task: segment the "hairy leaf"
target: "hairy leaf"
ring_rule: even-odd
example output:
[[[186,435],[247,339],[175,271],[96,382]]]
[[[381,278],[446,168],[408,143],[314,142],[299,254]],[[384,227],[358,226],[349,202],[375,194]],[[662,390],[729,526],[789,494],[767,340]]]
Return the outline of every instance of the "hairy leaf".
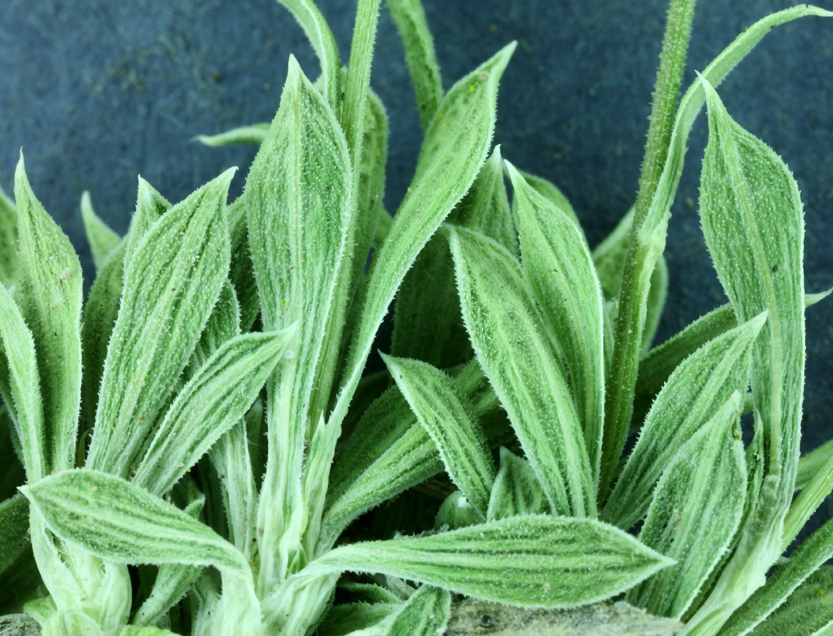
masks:
[[[784,604],[753,630],[749,632],[750,636],[816,636],[820,634],[829,634],[829,626],[833,625],[833,603],[829,594],[833,588],[833,567],[824,566],[815,572],[791,594]]]
[[[102,379],[95,429],[86,464],[89,468],[106,470],[120,476],[126,476],[137,453],[166,403],[173,383],[187,363],[213,308],[227,275],[229,260],[229,244],[225,212],[225,198],[234,170],[229,170],[195,192],[156,221],[136,248],[132,260],[128,260],[130,248],[129,242],[124,287],[117,321],[113,330]]]
[[[22,152],[15,175],[15,194],[19,223],[20,282],[19,287],[21,312],[34,338],[42,401],[47,463],[50,471],[74,466],[81,383],[81,351],[80,328],[82,297],[82,274],[79,260],[69,240],[36,199],[26,176]]]
[[[220,147],[228,145],[243,144],[248,144],[259,145],[265,140],[270,123],[267,122],[238,127],[213,135],[197,135],[193,140],[211,147]]]
[[[426,430],[438,449],[451,479],[485,520],[490,493],[495,476],[495,469],[478,422],[465,398],[449,376],[429,364],[417,361],[383,356],[384,361],[419,422]]]
[[[445,632],[445,628],[450,614],[451,594],[446,590],[423,584],[402,606],[392,619],[389,626],[385,632],[385,636],[442,636]]]
[[[603,296],[591,256],[580,229],[563,210],[534,190],[510,163],[506,164],[514,190],[525,277],[543,313],[558,341],[569,371],[576,410],[583,429],[586,447],[595,484],[598,480],[604,417],[604,363]]]
[[[581,227],[579,220],[572,206],[567,198],[556,185],[545,179],[521,170],[517,170],[528,186],[555,205],[570,218],[581,231]],[[517,199],[513,199],[513,208],[517,203]],[[582,238],[586,239],[582,231]]]
[[[28,501],[20,493],[0,503],[0,573],[4,572],[29,548],[30,542],[28,537],[29,521],[29,510]]]
[[[706,344],[679,365],[658,396],[643,426],[639,439],[622,471],[602,514],[602,519],[623,528],[629,528],[646,513],[655,484],[684,443],[710,419],[735,391],[745,390],[748,382],[751,349],[768,316],[762,314]]]
[[[581,425],[565,378],[556,361],[557,356],[552,337],[518,264],[506,250],[490,239],[460,227],[450,232],[450,244],[454,258],[463,317],[479,362],[506,410],[526,454],[548,497],[554,513],[578,516],[596,516],[595,488]]]
[[[525,515],[546,514],[550,512],[550,505],[534,471],[526,460],[518,457],[502,446],[500,450],[500,467],[491,492],[487,517],[488,521],[493,521],[508,517]]]
[[[7,287],[11,287],[17,283],[19,270],[19,257],[17,253],[18,231],[18,217],[14,203],[0,187],[0,283]]]

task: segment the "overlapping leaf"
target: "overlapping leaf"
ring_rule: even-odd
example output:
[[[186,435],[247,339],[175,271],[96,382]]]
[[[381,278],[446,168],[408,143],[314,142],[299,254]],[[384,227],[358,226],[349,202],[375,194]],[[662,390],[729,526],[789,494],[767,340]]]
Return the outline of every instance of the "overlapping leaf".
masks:
[[[463,317],[479,362],[506,410],[525,452],[545,491],[555,513],[582,516],[596,516],[595,486],[581,426],[566,379],[556,361],[557,356],[551,335],[518,264],[506,250],[490,239],[473,232],[459,228],[450,232],[450,244],[454,258]]]
[[[17,283],[19,268],[19,257],[17,253],[18,227],[18,218],[14,203],[0,187],[0,283],[9,288]]]
[[[508,517],[535,514],[546,514],[550,512],[550,506],[546,496],[533,470],[527,461],[518,457],[505,448],[500,448],[500,468],[498,472],[491,492],[487,517],[488,521],[493,521]]]
[[[106,224],[95,212],[88,191],[83,191],[80,207],[84,226],[96,270],[100,271],[108,255],[121,241],[121,237]]]

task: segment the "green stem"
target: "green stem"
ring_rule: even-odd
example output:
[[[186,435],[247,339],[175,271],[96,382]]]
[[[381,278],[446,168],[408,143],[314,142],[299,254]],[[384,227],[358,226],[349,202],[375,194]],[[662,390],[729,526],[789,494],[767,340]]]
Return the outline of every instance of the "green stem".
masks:
[[[619,310],[615,336],[614,351],[607,384],[605,433],[603,443],[599,498],[604,499],[612,480],[629,428],[646,311],[648,285],[641,284],[646,270],[650,273],[656,260],[648,257],[649,251],[640,249],[639,234],[649,209],[665,165],[675,117],[693,19],[695,0],[671,0],[656,82],[639,190],[619,299]]]

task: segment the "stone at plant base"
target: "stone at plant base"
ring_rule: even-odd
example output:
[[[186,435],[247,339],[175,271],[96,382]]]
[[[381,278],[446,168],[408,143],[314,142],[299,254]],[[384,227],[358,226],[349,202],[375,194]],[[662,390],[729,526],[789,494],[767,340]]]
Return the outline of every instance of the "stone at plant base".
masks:
[[[672,636],[683,628],[683,624],[673,619],[653,616],[624,602],[600,603],[569,610],[526,609],[511,607],[474,599],[467,599],[453,606],[445,636]]]
[[[40,628],[37,622],[26,614],[11,614],[13,615],[0,616],[0,636],[40,636],[41,632]]]

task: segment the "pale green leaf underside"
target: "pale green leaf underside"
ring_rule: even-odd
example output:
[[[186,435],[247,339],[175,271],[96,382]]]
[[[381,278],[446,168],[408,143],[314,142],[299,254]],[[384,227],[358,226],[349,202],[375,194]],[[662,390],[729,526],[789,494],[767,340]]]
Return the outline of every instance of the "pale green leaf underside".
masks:
[[[602,519],[623,528],[629,528],[646,513],[655,484],[674,456],[686,441],[710,419],[735,391],[745,391],[749,376],[750,349],[768,317],[762,314],[708,343],[681,363],[671,376],[658,396],[644,423],[639,439],[624,468],[602,513]]]
[[[556,353],[539,309],[518,264],[506,250],[487,237],[461,228],[450,230],[450,241],[464,321],[479,362],[506,410],[525,452],[549,499],[554,513],[590,517],[596,515],[595,486],[580,422],[566,381],[556,361]]]
[[[393,377],[417,418],[436,444],[450,477],[469,501],[485,520],[489,500],[489,496],[495,476],[495,469],[479,423],[466,399],[450,378],[441,371],[424,362],[384,356],[384,360]]]
[[[598,481],[604,417],[604,371],[603,297],[592,259],[582,232],[566,211],[534,190],[512,164],[506,163],[515,194],[515,212],[519,230],[524,273],[535,297],[558,342],[571,377],[571,386],[578,416],[583,428],[585,442],[595,485]]]
[[[565,608],[602,600],[622,592],[673,562],[647,548],[631,536],[613,527],[591,519],[563,518],[538,515],[511,518],[427,537],[354,544],[337,548],[308,566],[310,575],[343,570],[381,573],[421,582],[478,598],[527,607]]]
[[[680,619],[691,603],[729,545],[741,521],[746,490],[746,469],[743,444],[740,439],[739,412],[742,402],[740,393],[736,391],[708,422],[683,445],[668,465],[655,489],[651,507],[638,537],[645,545],[678,562],[627,592],[627,601],[652,614]]]
[[[125,274],[125,283],[117,320],[111,339],[103,374],[95,428],[86,466],[126,477],[137,453],[156,420],[176,379],[187,363],[214,306],[227,274],[230,255],[225,210],[225,198],[234,169],[224,173],[163,215],[152,225],[136,248]]]

